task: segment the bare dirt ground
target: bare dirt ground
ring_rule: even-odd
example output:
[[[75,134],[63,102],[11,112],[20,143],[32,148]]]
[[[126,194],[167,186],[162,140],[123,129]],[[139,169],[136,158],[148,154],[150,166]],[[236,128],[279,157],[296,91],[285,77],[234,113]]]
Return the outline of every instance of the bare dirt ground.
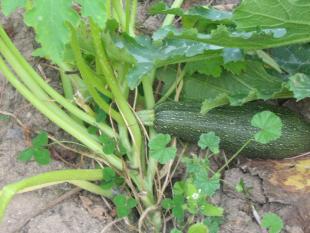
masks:
[[[291,192],[268,182],[270,175],[260,164],[253,161],[246,161],[237,167],[227,170],[224,175],[224,184],[222,190],[213,198],[213,202],[225,208],[225,221],[221,228],[220,233],[259,233],[263,231],[257,222],[256,213],[261,216],[266,212],[271,211],[279,214],[285,220],[285,233],[309,233],[310,212],[309,189],[301,193]],[[3,221],[0,225],[0,233],[99,233],[113,221],[111,207],[103,200],[86,192],[80,191],[69,185],[64,184],[36,191],[18,195],[10,205]],[[19,151],[27,147],[28,133],[25,129],[38,130],[45,130],[59,138],[68,137],[64,133],[46,119],[26,102],[7,82],[4,77],[0,75],[0,111],[12,114],[22,121],[26,128],[21,127],[13,117],[8,118],[0,121],[0,187],[11,182],[46,171],[68,168],[62,161],[55,161],[47,166],[39,166],[32,161],[26,165],[21,163],[16,160]],[[22,14],[18,13],[7,19],[0,15],[0,22],[12,32],[12,37],[16,45],[33,65],[37,68],[42,64],[30,57],[35,45],[32,31],[24,26],[21,19]],[[158,27],[158,18],[145,16],[145,9],[142,4],[139,9],[139,19],[143,27],[151,31]],[[239,182],[240,178],[244,179],[245,185],[252,188],[249,197],[236,193],[232,187]],[[310,101],[305,101],[297,105],[293,103],[288,104],[293,108],[305,114],[310,118]],[[56,72],[44,67],[44,73],[54,83],[58,83],[58,76]],[[128,232],[124,226],[119,229],[108,229],[104,232]],[[231,4],[237,1],[214,1],[218,4],[223,3]]]

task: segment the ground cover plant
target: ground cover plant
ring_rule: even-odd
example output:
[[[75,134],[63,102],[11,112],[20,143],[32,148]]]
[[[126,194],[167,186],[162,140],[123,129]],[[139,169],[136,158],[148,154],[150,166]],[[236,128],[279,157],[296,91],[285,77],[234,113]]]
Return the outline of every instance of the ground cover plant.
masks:
[[[150,13],[166,15],[161,28],[152,35],[144,35],[135,30],[137,0],[76,1],[66,0],[1,0],[1,9],[7,16],[17,8],[25,8],[24,20],[26,24],[34,29],[39,47],[33,55],[46,58],[60,70],[63,93],[59,93],[42,78],[20,54],[2,27],[0,29],[0,71],[16,89],[21,94],[44,115],[89,149],[88,156],[99,165],[93,169],[84,169],[53,171],[6,185],[0,192],[0,217],[15,194],[63,182],[68,182],[99,195],[103,195],[113,201],[119,218],[129,217],[140,232],[163,232],[166,228],[166,217],[170,215],[174,228],[170,232],[217,232],[223,219],[225,209],[211,203],[210,199],[221,186],[221,173],[227,165],[250,145],[266,144],[280,139],[287,125],[281,114],[267,109],[253,111],[250,120],[243,123],[255,131],[239,144],[239,148],[231,153],[230,158],[215,172],[210,167],[210,158],[219,154],[222,143],[226,142],[225,138],[219,137],[216,129],[206,132],[201,132],[197,141],[199,147],[204,151],[203,155],[188,156],[187,143],[171,136],[179,129],[173,129],[170,135],[160,130],[156,116],[160,112],[177,109],[179,101],[192,103],[185,109],[187,114],[194,111],[201,118],[226,105],[241,106],[250,101],[293,98],[300,100],[310,96],[310,73],[307,65],[310,37],[310,3],[305,0],[286,1],[266,0],[256,1],[244,0],[233,12],[221,11],[209,6],[198,6],[185,10],[181,8],[183,1],[177,0],[169,7],[161,1],[151,6]],[[32,140],[32,146],[21,153],[19,159],[23,161],[34,159],[42,166],[51,160],[47,149],[48,135],[42,132]],[[262,227],[268,228],[270,232],[280,232],[284,224],[274,213],[266,213],[261,222]],[[181,163],[185,166],[186,174],[181,180],[173,180],[173,188],[169,187],[172,178]],[[304,140],[304,151],[296,150],[291,155],[309,151],[309,143]],[[241,180],[237,192],[248,192]],[[301,123],[304,128],[305,140],[310,131],[305,123]],[[198,110],[193,110],[193,102],[200,104]],[[173,24],[176,17],[179,24]],[[298,131],[293,131],[297,137]]]

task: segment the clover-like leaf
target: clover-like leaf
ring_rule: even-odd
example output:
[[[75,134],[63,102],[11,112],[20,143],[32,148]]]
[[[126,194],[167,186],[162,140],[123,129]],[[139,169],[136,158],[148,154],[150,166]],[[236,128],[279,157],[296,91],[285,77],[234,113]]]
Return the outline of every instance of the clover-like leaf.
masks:
[[[150,156],[155,159],[158,160],[161,164],[165,164],[171,160],[176,156],[176,148],[172,147],[167,147],[167,146],[171,140],[171,139],[170,135],[164,134],[159,134],[150,140],[150,141],[148,145],[150,150]]]
[[[35,161],[40,165],[45,165],[49,164],[51,160],[51,156],[49,150],[45,149],[38,149],[36,148],[32,151],[35,153],[33,153]]]
[[[283,227],[283,222],[281,218],[276,214],[272,213],[267,213],[263,216],[262,220],[261,225],[265,228],[269,229],[269,233],[280,233]]]
[[[18,160],[22,161],[23,162],[27,162],[31,160],[34,154],[34,152],[33,148],[29,147],[31,148],[28,148],[20,152],[18,156]]]
[[[115,150],[115,145],[116,147],[114,139],[111,138],[106,135],[101,135],[99,138],[100,142],[103,143],[103,152],[106,154],[113,154]]]
[[[190,226],[188,230],[188,233],[209,233],[208,228],[207,226],[202,223],[197,223],[195,224]]]
[[[120,218],[125,217],[129,215],[131,211],[137,204],[136,200],[130,197],[129,198],[123,195],[117,195],[113,200],[114,205],[115,203],[117,215]]]
[[[200,207],[201,211],[202,214],[206,216],[213,217],[219,217],[223,216],[224,210],[223,208],[207,203],[204,204]]]
[[[220,138],[217,136],[216,136],[214,132],[208,132],[206,135],[205,133],[201,135],[199,140],[198,143],[198,144],[201,149],[205,149],[208,148],[210,149],[212,153],[217,154],[220,152],[219,148]]]
[[[103,169],[103,180],[100,185],[101,188],[106,189],[110,189],[114,187],[115,186],[121,185],[123,182],[124,181],[122,177],[118,176],[112,168],[107,167]]]
[[[176,228],[175,228],[171,230],[170,233],[183,233],[181,231]]]
[[[282,132],[282,122],[280,118],[274,113],[270,111],[264,111],[254,115],[251,121],[251,125],[260,129],[261,130],[254,135],[256,141],[260,143],[265,144],[277,139],[281,136]]]
[[[218,233],[221,225],[223,222],[223,217],[209,217],[204,220],[204,224],[208,227],[209,231],[209,233]]]
[[[48,143],[48,134],[46,132],[42,132],[40,133],[35,137],[32,139],[32,143],[33,147],[38,148],[46,146]]]
[[[184,219],[184,207],[183,209],[184,201],[184,197],[185,196],[177,194],[179,195],[174,195],[173,199],[167,198],[162,201],[162,206],[163,208],[169,210],[167,209],[172,209],[172,213],[175,218],[179,221],[183,221]]]
[[[200,172],[195,175],[194,183],[197,188],[200,189],[202,193],[208,195],[209,197],[214,195],[216,191],[220,188],[220,174],[215,174],[213,177],[209,178],[208,179],[208,174],[205,172]]]

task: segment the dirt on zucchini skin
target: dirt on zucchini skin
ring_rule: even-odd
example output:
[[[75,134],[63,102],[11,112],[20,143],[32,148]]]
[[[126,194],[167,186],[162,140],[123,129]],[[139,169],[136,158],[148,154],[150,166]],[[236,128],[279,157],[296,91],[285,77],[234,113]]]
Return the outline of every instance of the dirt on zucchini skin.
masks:
[[[241,153],[241,155],[252,158],[273,159],[279,159],[291,157],[310,151],[310,124],[305,121],[301,116],[284,107],[274,106],[262,103],[253,102],[240,107],[227,106],[214,109],[204,115],[200,113],[200,104],[191,103],[167,102],[157,106],[155,110],[155,118],[154,125],[157,132],[170,134],[189,142],[197,142],[202,133],[206,133],[213,130],[221,139],[220,147],[229,153],[235,153],[249,138],[253,138],[258,129],[251,126],[251,120],[254,115],[260,111],[269,110],[273,112],[281,118],[283,124],[282,135],[279,139],[267,144],[260,144],[254,141],[249,144]]]

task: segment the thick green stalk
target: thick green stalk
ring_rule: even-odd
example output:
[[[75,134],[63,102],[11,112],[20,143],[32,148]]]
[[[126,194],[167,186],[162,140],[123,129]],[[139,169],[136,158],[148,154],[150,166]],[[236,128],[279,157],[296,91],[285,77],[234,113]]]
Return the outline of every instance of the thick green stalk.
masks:
[[[171,25],[175,17],[175,15],[168,14],[165,18],[163,22],[162,27],[166,26]],[[171,8],[177,8],[181,7],[184,1],[185,0],[175,0],[171,6]]]
[[[125,123],[124,122],[120,114],[110,107],[110,105],[102,98],[93,85],[95,84],[94,82],[94,78],[92,78],[92,71],[87,65],[84,60],[82,56],[75,29],[71,26],[71,31],[72,35],[71,40],[71,45],[76,62],[78,68],[81,74],[89,92],[99,107],[113,118],[117,123],[121,125]]]
[[[117,15],[117,17],[119,21],[121,27],[124,32],[126,31],[126,20],[124,14],[123,4],[123,0],[112,0],[112,5]]]
[[[60,75],[65,98],[71,101],[73,101],[74,92],[73,89],[71,81],[67,74],[66,74],[64,70],[60,70]]]
[[[111,165],[119,170],[122,170],[122,161],[117,156],[113,155],[107,155],[103,153],[102,149],[102,145],[97,142],[87,131],[87,130],[80,125],[73,121],[69,122],[61,116],[57,114],[55,114],[54,110],[50,109],[46,102],[39,99],[20,82],[10,70],[7,66],[2,58],[0,56],[0,70],[2,73],[8,80],[17,90],[23,96],[35,107],[48,118],[57,125],[76,138],[96,153],[100,155]],[[60,108],[59,111],[63,111]]]
[[[132,166],[135,168],[139,168],[140,171],[142,171],[143,165],[141,161],[142,136],[138,122],[129,105],[126,99],[122,93],[118,82],[114,74],[114,72],[110,64],[107,56],[102,44],[100,31],[95,24],[91,21],[90,23],[91,27],[91,31],[95,47],[96,52],[99,59],[99,64],[103,73],[106,78],[107,83],[114,97],[114,99],[125,121],[127,128],[128,128],[132,138],[132,142],[134,150],[133,155],[134,160]]]
[[[63,119],[63,120],[68,122],[71,121],[75,121],[71,118],[53,102],[49,96],[40,88],[36,82],[31,81],[31,76],[26,72],[24,72],[23,68],[20,64],[14,57],[7,48],[2,42],[0,39],[0,50],[5,59],[6,59],[16,73],[24,83],[35,96],[40,100],[45,103],[47,107],[53,111],[55,115],[57,115]]]
[[[107,19],[111,19],[112,17],[112,11],[111,13],[112,8],[111,1],[114,1],[112,0],[105,0],[106,13]]]
[[[135,36],[135,26],[137,14],[137,0],[132,0],[131,3],[132,3],[131,6],[131,12],[130,17],[131,15],[129,26],[129,33],[131,36]]]
[[[125,29],[128,34],[129,32],[130,25],[131,15],[131,0],[126,0],[125,7],[126,7],[125,10],[125,23],[126,21]]]
[[[106,124],[102,123],[98,123],[95,118],[87,114],[71,103],[56,91],[44,81],[24,58],[17,49],[0,25],[0,44],[2,44],[1,38],[4,42],[3,45],[7,46],[4,48],[0,47],[0,52],[2,53],[5,51],[10,51],[13,58],[15,60],[19,63],[21,67],[20,72],[24,72],[24,73],[29,75],[30,79],[26,82],[32,83],[34,81],[49,95],[57,102],[61,105],[72,114],[76,116],[82,120],[94,126],[99,128],[101,130],[106,134],[112,137],[112,136],[117,137],[113,129]]]
[[[2,218],[5,210],[10,201],[14,196],[16,194],[24,189],[25,189],[50,183],[51,184],[62,182],[70,182],[76,185],[94,192],[97,193],[99,192],[98,188],[94,186],[94,184],[83,182],[84,181],[93,181],[100,180],[104,179],[102,169],[84,170],[78,170],[66,170],[49,172],[45,173],[22,180],[21,181],[4,186],[0,192],[0,221]],[[99,194],[103,195],[107,194],[109,197],[113,193],[109,192],[104,192],[104,191]]]
[[[142,81],[143,88],[146,107],[147,110],[153,110],[155,106],[155,99],[153,93],[153,78],[155,75],[155,71],[152,71],[151,75],[144,78]],[[147,169],[147,178],[146,176],[147,183],[146,181],[148,192],[153,192],[153,180],[155,176],[158,164],[156,160],[150,157],[149,157]],[[155,137],[156,133],[153,127],[150,126],[149,129],[150,138]]]

